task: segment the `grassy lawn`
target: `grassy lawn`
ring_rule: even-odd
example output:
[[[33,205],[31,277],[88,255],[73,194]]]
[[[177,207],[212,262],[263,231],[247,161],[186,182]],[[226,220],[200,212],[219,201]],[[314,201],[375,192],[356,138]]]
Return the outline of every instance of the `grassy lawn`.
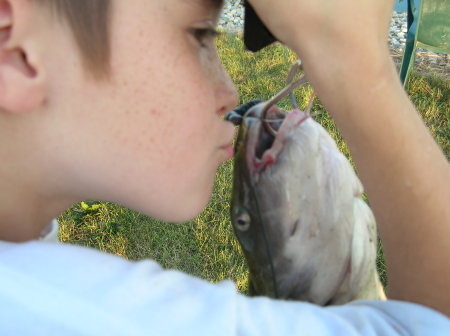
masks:
[[[205,279],[215,282],[225,279],[233,279],[241,291],[247,290],[247,270],[245,262],[233,234],[229,218],[229,204],[232,180],[232,162],[227,162],[218,171],[212,200],[204,212],[191,222],[180,224],[163,223],[112,203],[87,201],[83,204],[77,204],[57,219],[61,225],[60,239],[64,242],[92,247],[134,260],[149,258],[156,260],[166,268],[178,269]],[[237,36],[222,36],[217,42],[225,66],[238,88],[242,102],[254,99],[267,99],[283,87],[288,67],[295,60],[295,56],[280,45],[273,46],[255,55],[242,52],[242,42]],[[424,77],[413,73],[410,79],[408,92],[435,138],[449,159],[450,153],[450,81],[437,77]],[[315,119],[322,124],[334,138],[343,152],[349,157],[348,150],[332,120],[317,99],[313,109],[322,113]],[[298,100],[305,107],[311,88],[303,88],[296,91]],[[380,247],[378,266],[385,283],[385,268]],[[284,107],[289,108],[287,100]]]

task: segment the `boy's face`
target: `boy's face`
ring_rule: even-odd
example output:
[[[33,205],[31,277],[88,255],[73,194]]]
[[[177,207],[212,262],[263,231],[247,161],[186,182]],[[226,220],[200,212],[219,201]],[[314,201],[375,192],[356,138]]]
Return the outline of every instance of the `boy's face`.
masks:
[[[67,62],[76,64],[66,68],[50,64],[56,85],[49,90],[58,93],[50,102],[58,107],[58,118],[51,128],[60,142],[59,163],[70,178],[70,187],[77,197],[109,200],[120,203],[152,216],[171,221],[188,220],[202,210],[210,196],[216,169],[225,160],[230,158],[232,149],[231,145],[235,131],[233,125],[223,120],[223,115],[237,104],[236,89],[223,69],[218,57],[213,36],[206,31],[215,27],[219,12],[218,0],[137,0],[129,1],[115,0],[113,4],[111,27],[112,71],[110,82],[94,82],[83,75],[76,56],[68,56]]]

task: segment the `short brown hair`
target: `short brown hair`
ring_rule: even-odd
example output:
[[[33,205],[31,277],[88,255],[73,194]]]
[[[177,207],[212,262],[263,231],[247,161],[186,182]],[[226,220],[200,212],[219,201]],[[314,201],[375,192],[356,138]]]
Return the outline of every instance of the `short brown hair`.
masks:
[[[38,0],[38,2],[51,9],[61,18],[67,22],[72,32],[79,49],[85,69],[96,78],[104,78],[108,76],[110,69],[110,49],[109,28],[110,6],[110,0]]]

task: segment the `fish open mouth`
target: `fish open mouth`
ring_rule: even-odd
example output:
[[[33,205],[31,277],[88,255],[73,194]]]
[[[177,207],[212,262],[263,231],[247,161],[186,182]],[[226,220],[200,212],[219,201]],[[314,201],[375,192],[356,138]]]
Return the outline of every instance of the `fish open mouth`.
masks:
[[[255,158],[262,159],[263,155],[267,150],[271,148],[275,140],[276,135],[282,124],[287,113],[287,112],[281,109],[276,106],[272,106],[267,112],[264,120],[262,120],[261,125],[258,130],[259,132],[259,138],[256,144],[255,151]]]
[[[265,118],[263,120],[262,110],[261,106],[257,105],[248,112],[245,116],[246,135],[245,148],[247,165],[251,173],[260,172],[264,167],[263,160],[264,154],[271,148],[275,141],[277,132],[280,128],[287,113],[275,105],[269,108],[265,114]]]
[[[245,147],[247,165],[251,173],[259,173],[276,161],[278,156],[282,151],[289,134],[310,116],[309,113],[296,109],[288,112],[274,105],[267,110],[264,117],[261,106],[257,105],[248,112],[245,117],[246,133],[246,140]]]

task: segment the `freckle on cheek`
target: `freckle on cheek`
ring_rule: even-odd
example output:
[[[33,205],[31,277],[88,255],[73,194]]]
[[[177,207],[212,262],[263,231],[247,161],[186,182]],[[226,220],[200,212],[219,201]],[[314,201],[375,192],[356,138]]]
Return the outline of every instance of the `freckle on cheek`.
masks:
[[[158,111],[156,108],[153,108],[149,110],[149,114],[152,116],[156,116],[160,115],[159,109]]]

